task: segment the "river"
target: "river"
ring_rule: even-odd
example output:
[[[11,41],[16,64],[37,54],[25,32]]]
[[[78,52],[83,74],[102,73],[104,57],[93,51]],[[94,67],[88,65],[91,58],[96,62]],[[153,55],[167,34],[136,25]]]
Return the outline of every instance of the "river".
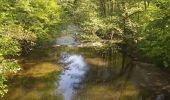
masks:
[[[119,48],[115,45],[111,45],[102,47],[79,47],[75,46],[78,45],[72,37],[65,37],[58,38],[55,42],[57,46],[53,46],[45,48],[40,48],[35,50],[27,57],[21,59],[20,63],[23,69],[18,73],[20,74],[15,75],[8,80],[9,91],[2,100],[170,100],[170,83],[168,75],[159,69],[152,65],[146,63],[142,63],[131,60],[130,58],[119,52]]]

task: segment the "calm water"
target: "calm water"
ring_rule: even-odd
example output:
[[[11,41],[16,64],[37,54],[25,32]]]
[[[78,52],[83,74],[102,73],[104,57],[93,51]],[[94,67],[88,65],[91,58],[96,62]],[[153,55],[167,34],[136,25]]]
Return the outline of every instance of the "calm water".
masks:
[[[69,46],[60,46],[52,48],[43,48],[35,50],[32,54],[25,58],[22,58],[20,62],[23,69],[19,74],[14,76],[9,79],[8,83],[9,87],[9,91],[2,100],[170,100],[169,95],[168,86],[169,84],[166,80],[162,82],[157,76],[157,70],[153,70],[151,66],[143,64],[137,64],[135,63],[125,56],[117,51],[118,48],[114,46],[108,46],[104,48],[94,47],[86,47],[81,48]],[[149,69],[145,70],[147,66]]]
[[[67,64],[67,66],[65,66],[65,70],[63,70],[60,76],[59,85],[58,89],[62,92],[64,100],[71,100],[73,95],[74,95],[75,89],[76,88],[78,88],[80,83],[81,83],[84,77],[88,67],[87,66],[86,62],[85,62],[83,57],[82,55],[74,54],[63,54],[62,57],[63,58],[61,62],[64,64]]]

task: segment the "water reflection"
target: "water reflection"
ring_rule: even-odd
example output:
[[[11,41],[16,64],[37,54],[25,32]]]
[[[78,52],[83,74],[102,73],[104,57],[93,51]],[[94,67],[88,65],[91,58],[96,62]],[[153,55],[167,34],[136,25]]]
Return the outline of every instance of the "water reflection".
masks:
[[[160,81],[160,79],[167,79],[168,77],[159,72],[158,70],[152,70],[156,67],[151,67],[145,64],[137,64],[125,55],[117,51],[117,46],[116,48],[109,46],[98,48],[91,47],[87,48],[83,47],[84,48],[71,47],[61,46],[56,48],[52,48],[47,52],[43,52],[44,48],[37,52],[31,54],[35,56],[31,56],[22,63],[23,69],[22,73],[16,76],[11,78],[8,82],[9,86],[9,93],[1,100],[169,100],[169,94],[168,90],[169,86],[167,81]],[[58,71],[62,69],[58,65],[64,66],[61,72]],[[166,90],[162,92],[162,88]]]
[[[63,53],[62,56],[62,61],[61,59],[62,64],[66,65],[61,75],[60,76],[59,85],[59,89],[64,97],[64,100],[72,100],[72,97],[75,91],[75,89],[79,87],[79,85],[85,74],[87,69],[87,65],[84,60],[84,59],[81,55],[71,54]]]
[[[46,76],[41,77],[37,77],[21,76],[16,76],[10,79],[9,82],[9,91],[5,96],[5,97],[0,99],[1,100],[55,100],[57,98],[61,98],[61,97],[57,91],[55,91],[56,86],[55,85],[55,81],[58,80],[58,76],[56,76],[60,73],[56,72],[52,72],[54,73],[47,74]],[[58,99],[56,100],[61,100],[59,99]]]

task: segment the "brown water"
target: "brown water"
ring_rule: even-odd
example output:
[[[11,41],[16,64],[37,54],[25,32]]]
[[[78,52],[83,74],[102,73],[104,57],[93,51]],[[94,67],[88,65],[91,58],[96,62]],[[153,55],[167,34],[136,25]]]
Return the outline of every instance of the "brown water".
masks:
[[[21,59],[21,65],[23,69],[19,74],[14,76],[10,78],[8,82],[9,90],[8,92],[2,100],[170,100],[169,92],[170,86],[168,79],[168,77],[158,70],[160,69],[154,69],[155,67],[148,64],[138,63],[133,61],[121,53],[117,51],[118,48],[114,46],[104,47],[106,48],[92,47],[85,47],[81,48],[70,46],[59,46],[55,48],[55,47],[37,49],[34,51],[27,57]]]

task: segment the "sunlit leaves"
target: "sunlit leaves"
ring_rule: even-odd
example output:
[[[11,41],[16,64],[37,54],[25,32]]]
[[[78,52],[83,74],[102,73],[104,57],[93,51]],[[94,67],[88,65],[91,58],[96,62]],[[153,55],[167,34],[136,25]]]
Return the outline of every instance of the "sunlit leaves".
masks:
[[[2,97],[8,92],[7,85],[3,83],[6,81],[7,81],[4,75],[0,74],[0,96]],[[2,67],[1,65],[0,67]]]
[[[13,57],[17,56],[25,51],[25,53],[27,53],[33,45],[40,43],[44,43],[44,41],[47,41],[49,37],[49,33],[53,32],[55,31],[57,26],[60,21],[60,8],[58,5],[56,0],[0,0],[0,95],[3,96],[7,91],[7,87],[4,83],[7,79],[8,74],[11,73],[16,73],[20,68],[17,63],[17,62]]]
[[[6,36],[1,36],[0,39],[0,54],[3,55],[14,55],[18,54],[18,53],[20,50],[20,43],[19,45],[18,41],[14,40],[10,37]]]
[[[90,19],[81,24],[85,32],[86,31],[88,33],[93,33],[93,34],[99,30],[99,29],[103,29],[104,28],[104,24],[101,19],[93,17],[90,17]]]
[[[36,38],[35,37],[35,36],[41,39],[41,37],[38,37],[42,34],[47,33],[47,34],[54,30],[60,21],[60,9],[58,5],[57,4],[56,0],[50,0],[46,1],[42,0],[16,0],[10,1],[12,0],[7,1],[3,0],[0,8],[0,23],[4,25],[5,23],[5,27],[13,28],[11,30],[18,27],[20,29],[15,29],[15,31],[19,31],[19,34],[24,32],[29,39],[30,41],[30,37]],[[10,10],[3,10],[5,9],[12,9]],[[45,38],[43,37],[42,37],[43,40]],[[13,33],[16,34],[16,33],[17,32]],[[53,27],[55,28],[52,28]],[[31,36],[28,36],[29,35]]]
[[[12,72],[16,73],[19,69],[20,71],[20,68],[16,61],[11,59],[5,60],[6,59],[2,56],[7,56],[11,55],[14,56],[18,54],[19,51],[20,53],[20,46],[18,42],[18,41],[15,40],[10,37],[6,36],[0,36],[0,95],[3,96],[7,91],[7,85],[3,83],[5,82],[3,81],[6,81],[6,77],[8,76],[5,76],[9,73],[14,73]]]
[[[7,85],[3,83],[6,81],[7,81],[7,77],[9,73],[15,73],[20,70],[20,66],[18,64],[15,60],[7,59],[9,60],[3,60],[0,64],[0,96],[4,96],[5,92],[6,94],[8,90],[7,87]]]
[[[167,12],[170,8],[170,1],[162,0],[158,2],[156,2],[156,4],[159,9],[160,10],[156,10],[156,11],[153,18],[155,18],[149,23],[145,29],[144,33],[143,33],[145,38],[140,43],[141,50],[143,51],[145,55],[153,58],[156,59],[156,63],[158,63],[162,65],[164,65],[164,67],[169,67],[170,59],[170,32],[170,26],[169,28],[170,23],[170,19],[169,12]]]
[[[1,29],[0,31],[2,35],[10,37],[17,40],[22,40],[31,41],[35,41],[36,39],[36,35],[33,33],[29,31],[24,29],[23,27],[19,25],[11,24],[12,25],[7,25],[1,26],[0,30]]]
[[[1,66],[0,70],[0,74],[6,74],[11,73],[15,73],[20,70],[20,66],[18,64],[16,60],[12,59],[6,59],[8,60],[3,60],[1,63],[2,68]]]

